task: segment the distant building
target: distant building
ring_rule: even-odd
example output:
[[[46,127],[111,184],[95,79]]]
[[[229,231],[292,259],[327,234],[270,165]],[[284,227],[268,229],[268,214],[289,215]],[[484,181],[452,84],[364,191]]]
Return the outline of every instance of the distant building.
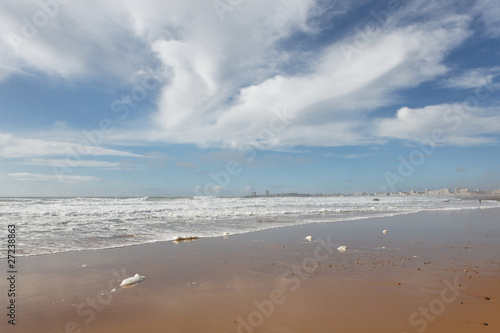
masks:
[[[270,191],[266,190],[265,195],[268,196],[269,196],[269,192]]]
[[[445,188],[443,189],[442,189],[434,191],[435,194],[438,195],[450,195],[451,193],[451,191],[449,189]]]

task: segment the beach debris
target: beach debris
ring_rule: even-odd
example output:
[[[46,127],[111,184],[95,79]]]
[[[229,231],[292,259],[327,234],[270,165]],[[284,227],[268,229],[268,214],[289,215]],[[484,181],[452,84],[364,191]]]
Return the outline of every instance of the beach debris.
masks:
[[[172,238],[175,242],[188,241],[192,241],[197,240],[201,237],[195,236],[176,236]]]
[[[344,253],[342,252],[346,252],[347,248],[348,247],[344,245],[337,248],[338,251]]]
[[[115,292],[116,292],[116,288],[113,288],[111,291],[112,293]]]
[[[490,300],[492,298],[488,297],[484,297],[485,300]]]
[[[133,285],[142,282],[145,278],[145,276],[141,276],[137,273],[136,272],[135,276],[127,278],[122,281],[120,285],[121,286]]]
[[[86,267],[88,265],[84,264],[80,267]]]
[[[382,233],[384,234],[388,234],[388,230],[383,230]]]
[[[309,241],[313,241],[311,240],[313,239],[312,236],[308,235],[310,236],[306,236],[305,239]]]

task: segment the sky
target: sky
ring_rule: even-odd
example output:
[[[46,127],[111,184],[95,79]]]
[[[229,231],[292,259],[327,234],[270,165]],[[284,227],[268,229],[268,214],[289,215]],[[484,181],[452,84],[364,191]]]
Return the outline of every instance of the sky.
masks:
[[[239,196],[260,193],[341,193],[401,191],[447,188],[500,189],[500,1],[400,0],[379,1],[309,0],[86,0],[6,0],[0,2],[0,196]]]

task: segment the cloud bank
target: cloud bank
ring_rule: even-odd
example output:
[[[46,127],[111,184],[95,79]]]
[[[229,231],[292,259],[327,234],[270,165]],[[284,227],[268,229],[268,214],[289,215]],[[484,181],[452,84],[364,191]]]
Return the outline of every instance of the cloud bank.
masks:
[[[374,112],[401,102],[401,91],[441,78],[450,71],[444,62],[447,56],[475,33],[470,23],[477,17],[481,20],[489,36],[497,37],[496,18],[491,13],[499,8],[491,1],[483,1],[464,9],[451,10],[454,1],[388,2],[370,13],[357,25],[343,27],[335,21],[356,7],[348,1],[325,2],[309,0],[261,0],[234,2],[221,14],[211,1],[166,1],[154,0],[139,2],[130,0],[84,1],[29,0],[21,3],[11,0],[0,3],[0,50],[0,80],[7,81],[10,77],[36,75],[69,83],[103,80],[119,89],[133,83],[133,76],[149,68],[161,68],[162,82],[153,112],[143,115],[150,119],[147,125],[135,130],[130,123],[127,129],[113,133],[107,138],[116,144],[135,141],[186,144],[194,144],[204,147],[243,147],[248,144],[267,149],[300,146],[338,146],[383,143],[390,139],[421,140],[429,135],[430,128],[443,125],[443,116],[451,106],[447,104],[394,110],[395,118],[380,119]],[[488,134],[499,134],[495,127],[498,120],[491,109],[478,107],[443,144],[467,145],[494,143]],[[68,149],[78,148],[74,144],[14,136],[5,132],[0,137],[0,157],[64,156]],[[466,89],[493,83],[498,72],[497,68],[472,70],[459,77],[444,80],[445,88]],[[133,156],[129,153],[96,146],[89,155]]]

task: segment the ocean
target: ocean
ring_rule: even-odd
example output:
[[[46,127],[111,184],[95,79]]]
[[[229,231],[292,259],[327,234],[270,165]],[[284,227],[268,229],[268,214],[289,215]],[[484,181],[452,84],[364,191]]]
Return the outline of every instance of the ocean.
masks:
[[[477,200],[464,200],[452,197],[412,196],[389,196],[376,197],[381,201],[376,201],[374,197],[277,197],[231,198],[198,197],[190,198],[0,198],[0,242],[5,243],[3,248],[7,250],[8,225],[16,225],[16,256],[39,255],[62,252],[109,248],[172,240],[176,237],[221,237],[292,225],[312,223],[346,221],[407,214],[428,210],[447,210],[476,209],[480,206]],[[500,201],[483,201],[481,208],[500,207]],[[8,255],[6,250],[0,252],[0,258],[4,258]]]

